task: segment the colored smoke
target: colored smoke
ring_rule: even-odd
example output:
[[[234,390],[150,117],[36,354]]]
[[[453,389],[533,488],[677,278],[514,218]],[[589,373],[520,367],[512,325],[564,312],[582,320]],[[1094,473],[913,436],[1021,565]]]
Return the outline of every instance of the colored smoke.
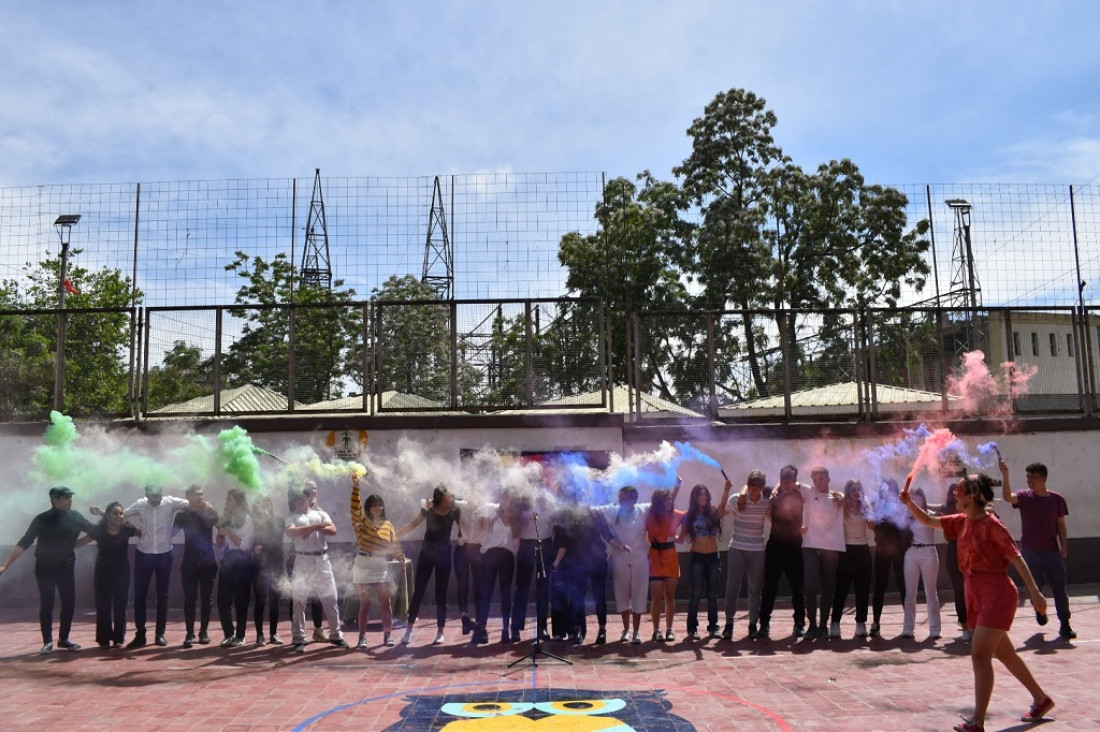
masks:
[[[1039,370],[1033,365],[1019,365],[1012,361],[1001,364],[1002,375],[998,377],[991,373],[985,362],[985,355],[980,349],[963,354],[958,372],[947,377],[946,392],[961,401],[956,407],[967,413],[977,413],[981,412],[998,416],[1009,414],[1013,411],[1013,401],[1029,392],[1031,380]]]

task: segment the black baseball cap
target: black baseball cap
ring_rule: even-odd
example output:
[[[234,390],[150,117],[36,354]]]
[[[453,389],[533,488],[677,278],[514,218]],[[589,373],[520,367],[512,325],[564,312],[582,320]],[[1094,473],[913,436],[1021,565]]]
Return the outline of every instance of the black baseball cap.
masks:
[[[58,499],[66,497],[70,497],[74,495],[74,492],[69,488],[65,486],[58,486],[50,489],[49,492],[49,497],[52,499]]]

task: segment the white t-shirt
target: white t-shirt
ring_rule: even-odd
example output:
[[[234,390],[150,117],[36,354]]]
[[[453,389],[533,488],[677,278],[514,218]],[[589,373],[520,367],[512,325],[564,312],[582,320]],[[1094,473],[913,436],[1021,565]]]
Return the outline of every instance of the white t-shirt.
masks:
[[[300,528],[308,526],[331,523],[331,519],[326,512],[318,509],[309,509],[304,513],[292,513],[285,518],[285,526],[289,528]],[[290,536],[296,553],[317,552],[327,551],[327,540],[325,535],[320,532],[314,531],[305,537],[299,536]]]

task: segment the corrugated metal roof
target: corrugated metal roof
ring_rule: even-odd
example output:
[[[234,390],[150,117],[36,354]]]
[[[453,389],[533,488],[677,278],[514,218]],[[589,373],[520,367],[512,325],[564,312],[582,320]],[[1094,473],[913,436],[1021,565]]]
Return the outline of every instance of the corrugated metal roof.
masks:
[[[855,409],[859,403],[859,389],[864,385],[850,381],[827,385],[791,393],[791,408],[811,413],[833,411],[838,407],[848,407]],[[941,393],[880,384],[875,387],[876,402],[880,411],[902,411],[926,409],[935,409],[937,405],[942,404],[943,397]],[[726,406],[719,408],[719,416],[732,416],[749,412],[756,414],[782,413],[784,408],[784,395],[778,395]],[[958,397],[948,396],[948,401],[956,401]]]
[[[254,412],[263,412],[286,411],[288,407],[288,399],[285,395],[254,385],[246,385],[221,391],[221,414],[236,414]],[[214,395],[207,395],[152,410],[150,414],[164,415],[179,414],[208,414],[214,412]],[[295,408],[300,408],[301,404],[295,402]]]
[[[552,399],[538,403],[545,408],[526,410],[507,410],[508,414],[546,414],[607,413],[626,414],[630,412],[630,392],[626,387],[616,386],[613,391],[614,410],[600,404],[601,396],[600,392],[596,391]],[[664,399],[644,393],[640,393],[641,411],[652,417],[661,418],[676,418],[685,417],[704,418],[704,415]]]

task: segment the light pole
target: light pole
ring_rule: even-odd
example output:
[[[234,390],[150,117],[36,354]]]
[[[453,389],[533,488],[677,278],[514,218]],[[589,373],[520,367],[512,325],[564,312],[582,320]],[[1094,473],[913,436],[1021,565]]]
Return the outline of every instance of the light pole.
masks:
[[[56,411],[63,412],[65,342],[66,320],[65,309],[67,288],[66,287],[68,255],[72,227],[79,222],[81,214],[65,214],[59,216],[54,223],[61,245],[59,278],[58,285],[58,329],[55,368],[54,407]]]

